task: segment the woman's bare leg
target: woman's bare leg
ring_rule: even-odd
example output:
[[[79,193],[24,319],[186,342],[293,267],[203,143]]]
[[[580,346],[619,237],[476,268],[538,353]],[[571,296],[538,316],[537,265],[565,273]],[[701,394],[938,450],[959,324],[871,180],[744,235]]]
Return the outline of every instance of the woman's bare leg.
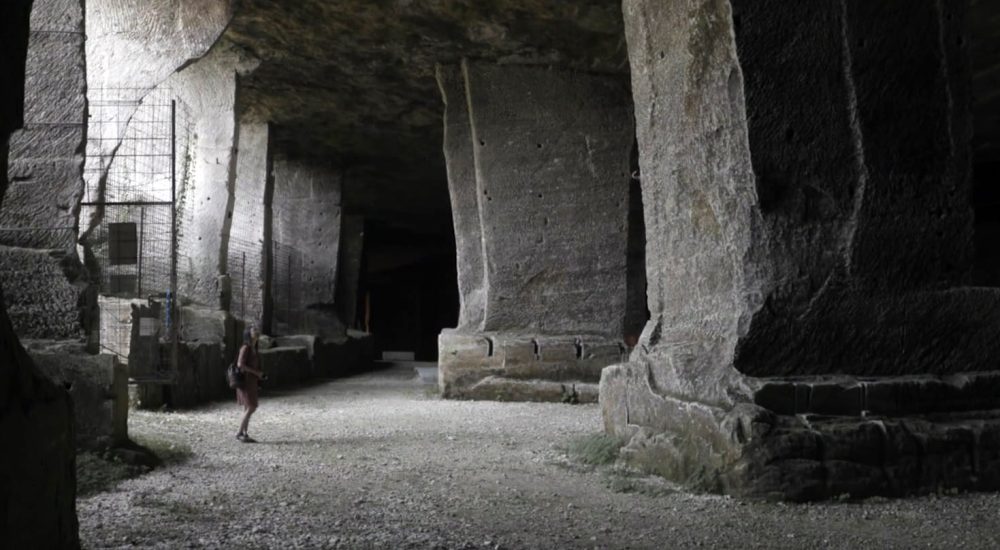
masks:
[[[247,406],[245,408],[245,413],[242,420],[239,433],[242,434],[246,434],[248,430],[248,426],[251,416],[255,411],[257,407]]]

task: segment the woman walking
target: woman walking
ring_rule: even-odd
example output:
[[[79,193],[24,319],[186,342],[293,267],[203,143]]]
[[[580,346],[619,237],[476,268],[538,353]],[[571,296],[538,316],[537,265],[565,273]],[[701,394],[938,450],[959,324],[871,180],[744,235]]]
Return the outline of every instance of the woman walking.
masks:
[[[244,333],[244,342],[239,353],[237,364],[244,375],[244,383],[236,389],[237,401],[244,409],[244,415],[238,432],[236,436],[237,440],[246,443],[252,443],[257,442],[248,435],[248,425],[251,417],[258,407],[258,381],[264,377],[263,373],[260,369],[257,348],[259,333],[255,327],[250,327]]]

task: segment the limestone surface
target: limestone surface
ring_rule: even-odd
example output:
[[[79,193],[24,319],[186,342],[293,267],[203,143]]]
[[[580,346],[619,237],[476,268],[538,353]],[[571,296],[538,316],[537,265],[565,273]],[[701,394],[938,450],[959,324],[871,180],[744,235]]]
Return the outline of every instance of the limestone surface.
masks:
[[[83,346],[67,347],[39,346],[30,346],[29,354],[41,373],[54,383],[67,390],[73,403],[74,427],[77,449],[102,449],[127,442],[128,395],[127,390],[128,373],[126,365],[118,362],[116,356],[108,354],[88,355]]]
[[[308,332],[326,336],[342,336],[344,328],[337,317],[335,304],[342,216],[341,201],[341,174],[331,166],[315,165],[288,159],[278,159],[275,163],[275,180],[273,208],[274,275],[271,283],[275,302],[275,318],[286,334]]]
[[[621,79],[539,68],[466,63],[463,68],[471,131],[476,191],[482,233],[485,307],[483,329],[489,331],[521,331],[551,334],[577,333],[620,335],[624,327],[629,161],[633,133],[627,87]]]
[[[264,200],[269,179],[268,170],[270,166],[270,129],[269,124],[241,121],[239,128],[239,137],[236,184],[228,242],[228,269],[233,290],[232,313],[260,328],[264,317],[263,304],[266,291],[264,268],[265,241],[264,227],[268,219]]]
[[[12,307],[11,319],[20,335],[38,338],[76,338],[81,330],[81,313],[87,285],[75,245],[83,186],[83,156],[85,144],[87,113],[84,46],[83,1],[39,0],[32,9],[31,28],[25,71],[24,127],[10,137],[9,187],[0,210],[0,274]]]
[[[7,315],[3,295],[0,291],[0,436],[5,443],[0,459],[0,538],[14,547],[58,547],[71,548],[79,546],[75,499],[74,445],[72,404],[67,394],[39,373],[19,342]],[[0,74],[4,83],[0,88],[0,143],[5,145],[11,132],[21,126],[24,106],[24,80],[32,2],[25,0],[11,0],[0,5]],[[7,188],[8,148],[0,144],[0,203]]]
[[[995,289],[964,288],[970,264],[968,65],[961,47],[963,5],[917,1],[902,11],[853,2],[831,3],[814,10],[779,2],[629,0],[623,4],[630,55],[645,212],[650,321],[628,363],[604,370],[600,391],[607,431],[629,441],[622,455],[634,464],[702,489],[793,499],[830,498],[842,493],[895,495],[933,491],[936,485],[993,488],[992,412],[969,413],[960,403],[977,395],[971,384],[961,398],[931,397],[938,387],[944,396],[962,384],[897,384],[892,377],[907,373],[947,374],[991,370],[1000,340],[992,315],[1000,295]],[[984,442],[967,449],[956,432]]]

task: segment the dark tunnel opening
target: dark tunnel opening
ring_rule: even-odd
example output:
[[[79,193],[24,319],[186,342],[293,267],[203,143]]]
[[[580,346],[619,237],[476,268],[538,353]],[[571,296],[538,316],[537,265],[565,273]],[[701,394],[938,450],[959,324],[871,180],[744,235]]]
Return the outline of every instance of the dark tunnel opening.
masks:
[[[384,352],[412,352],[416,361],[437,361],[437,338],[443,329],[455,326],[458,320],[459,297],[458,293],[454,235],[433,233],[425,234],[394,228],[377,221],[369,221],[365,227],[366,244],[360,284],[359,318],[361,327],[374,335],[376,358]]]

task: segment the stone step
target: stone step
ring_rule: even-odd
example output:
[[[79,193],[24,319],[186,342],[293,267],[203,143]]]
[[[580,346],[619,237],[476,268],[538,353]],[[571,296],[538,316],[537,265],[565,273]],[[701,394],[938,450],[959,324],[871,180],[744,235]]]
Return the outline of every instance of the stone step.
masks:
[[[1000,489],[1000,409],[966,413],[875,419],[840,417],[779,417],[768,431],[755,435],[743,453],[746,494],[794,500],[811,500],[849,496],[854,498],[873,495],[898,496],[933,493]]]
[[[834,377],[767,378],[754,394],[755,403],[779,414],[813,414],[843,416],[900,416],[994,409],[1000,405],[1000,372],[975,372],[941,376],[932,375],[870,378]]]
[[[586,403],[598,403],[599,389],[598,384],[577,381],[557,382],[545,380],[534,380],[514,379],[498,376],[487,376],[462,393],[462,398],[478,400],[549,402]]]

